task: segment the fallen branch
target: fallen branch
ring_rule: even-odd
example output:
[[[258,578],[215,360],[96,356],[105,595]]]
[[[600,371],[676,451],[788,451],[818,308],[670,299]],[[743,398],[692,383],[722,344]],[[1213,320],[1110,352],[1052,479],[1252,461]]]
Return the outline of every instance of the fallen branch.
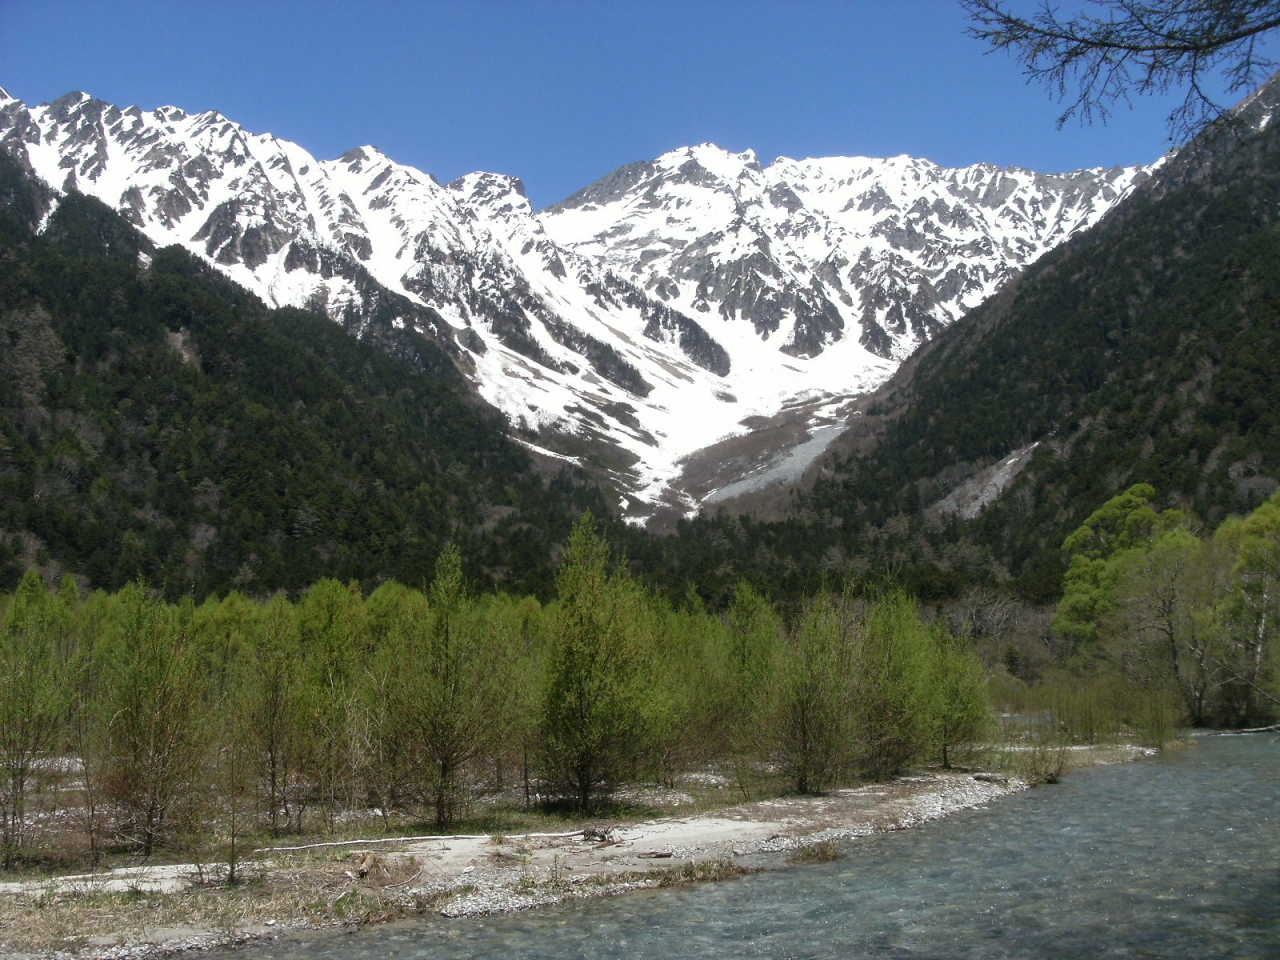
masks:
[[[420,868],[413,876],[406,880],[384,885],[384,889],[394,888],[407,885],[417,879],[423,872],[424,868]]]
[[[1241,729],[1237,730],[1229,730],[1217,731],[1215,735],[1234,735],[1273,732],[1280,732],[1280,723],[1261,727]]]
[[[397,837],[320,842],[295,846],[268,847],[255,849],[253,854],[268,853],[291,852],[323,848],[386,843],[412,843],[434,841],[485,840],[493,839],[490,834],[480,835],[437,835],[406,837]],[[513,839],[570,838],[582,835],[582,830],[560,833],[529,833],[512,836]]]

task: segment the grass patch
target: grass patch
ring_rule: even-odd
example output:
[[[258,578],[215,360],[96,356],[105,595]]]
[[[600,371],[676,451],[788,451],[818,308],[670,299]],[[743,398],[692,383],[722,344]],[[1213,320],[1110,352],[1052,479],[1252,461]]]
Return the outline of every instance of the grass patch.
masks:
[[[808,864],[829,862],[841,859],[842,855],[836,843],[831,840],[822,840],[800,846],[787,858],[787,862],[793,864]]]
[[[721,857],[716,859],[699,862],[693,861],[660,873],[657,885],[663,887],[692,883],[713,882],[735,879],[759,872],[754,868],[743,867],[728,857]]]

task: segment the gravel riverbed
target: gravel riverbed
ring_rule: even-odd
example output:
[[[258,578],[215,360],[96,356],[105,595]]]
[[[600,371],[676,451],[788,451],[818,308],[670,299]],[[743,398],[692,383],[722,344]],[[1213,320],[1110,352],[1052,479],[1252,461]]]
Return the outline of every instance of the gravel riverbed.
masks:
[[[535,908],[565,901],[678,883],[717,880],[834,855],[835,843],[920,825],[1028,788],[1024,781],[995,774],[936,771],[807,797],[784,797],[741,804],[709,812],[634,822],[602,822],[561,834],[373,839],[295,849],[275,848],[245,866],[251,881],[234,890],[199,883],[200,872],[191,864],[121,870],[0,885],[0,956],[23,960],[116,960],[160,957],[417,916],[470,917]],[[1139,748],[1112,747],[1095,751],[1086,763],[1117,762],[1144,754]]]

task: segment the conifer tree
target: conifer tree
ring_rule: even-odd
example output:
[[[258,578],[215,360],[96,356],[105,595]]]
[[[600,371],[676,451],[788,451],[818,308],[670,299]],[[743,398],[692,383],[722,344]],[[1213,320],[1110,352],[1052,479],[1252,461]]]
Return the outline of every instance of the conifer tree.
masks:
[[[600,793],[609,791],[643,753],[647,734],[641,681],[644,657],[637,626],[645,597],[624,571],[609,572],[609,546],[594,531],[594,517],[587,511],[574,528],[557,578],[558,600],[552,616],[547,686],[542,711],[542,758],[547,777],[583,811],[592,809]]]
[[[505,732],[510,695],[508,651],[499,648],[499,639],[476,616],[475,603],[467,594],[459,550],[450,543],[441,554],[429,593],[428,616],[409,625],[400,692],[403,703],[401,714],[423,757],[419,775],[429,799],[437,828],[448,828],[481,785],[476,764],[495,751]]]

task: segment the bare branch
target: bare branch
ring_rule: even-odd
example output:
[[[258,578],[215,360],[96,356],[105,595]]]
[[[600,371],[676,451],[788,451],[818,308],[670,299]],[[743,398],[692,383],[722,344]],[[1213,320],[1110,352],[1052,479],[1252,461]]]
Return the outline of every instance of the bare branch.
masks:
[[[1011,13],[1004,0],[960,0],[972,22],[968,32],[994,49],[1013,52],[1029,80],[1044,84],[1067,107],[1058,120],[1059,127],[1074,116],[1084,123],[1108,120],[1118,102],[1129,103],[1130,91],[1141,95],[1162,94],[1185,86],[1188,94],[1168,119],[1171,138],[1180,140],[1198,132],[1226,112],[1204,90],[1204,78],[1218,71],[1231,94],[1253,88],[1274,71],[1278,63],[1263,54],[1257,40],[1280,27],[1280,0],[1089,0],[1085,11],[1065,19],[1051,0],[1043,0],[1038,10],[1028,18]]]

